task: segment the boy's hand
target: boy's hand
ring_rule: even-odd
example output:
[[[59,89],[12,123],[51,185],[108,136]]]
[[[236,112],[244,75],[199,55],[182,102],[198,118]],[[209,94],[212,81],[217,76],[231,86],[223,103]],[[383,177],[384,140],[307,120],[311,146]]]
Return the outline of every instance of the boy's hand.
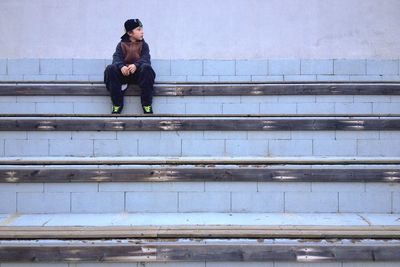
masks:
[[[121,71],[124,76],[128,76],[130,73],[130,71],[128,67],[127,66],[123,66],[121,69]]]
[[[137,68],[136,65],[132,64],[128,66],[129,72],[132,74],[134,74]]]

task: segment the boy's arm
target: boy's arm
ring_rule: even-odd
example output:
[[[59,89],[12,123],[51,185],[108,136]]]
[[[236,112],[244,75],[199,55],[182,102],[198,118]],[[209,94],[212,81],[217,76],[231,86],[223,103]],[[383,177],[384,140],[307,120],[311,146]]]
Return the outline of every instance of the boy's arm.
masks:
[[[143,42],[142,51],[141,50],[141,55],[140,59],[136,62],[133,64],[138,68],[140,68],[141,65],[145,63],[151,65],[151,58],[148,44],[145,42]]]
[[[113,55],[113,60],[112,64],[115,65],[120,69],[124,66],[123,54],[122,50],[121,43],[118,43],[116,50]]]

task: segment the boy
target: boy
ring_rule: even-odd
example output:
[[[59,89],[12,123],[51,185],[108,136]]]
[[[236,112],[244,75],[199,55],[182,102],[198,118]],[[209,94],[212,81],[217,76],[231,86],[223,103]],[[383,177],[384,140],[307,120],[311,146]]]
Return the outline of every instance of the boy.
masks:
[[[113,55],[113,59],[112,64],[106,67],[104,75],[104,80],[107,89],[110,93],[112,102],[112,114],[120,114],[123,108],[123,100],[125,89],[127,88],[127,84],[138,84],[142,91],[141,96],[141,102],[144,114],[153,114],[152,106],[153,88],[154,80],[156,75],[151,66],[149,48],[148,44],[143,40],[143,26],[139,19],[129,19],[124,24],[126,32],[121,38],[121,41],[119,42]]]

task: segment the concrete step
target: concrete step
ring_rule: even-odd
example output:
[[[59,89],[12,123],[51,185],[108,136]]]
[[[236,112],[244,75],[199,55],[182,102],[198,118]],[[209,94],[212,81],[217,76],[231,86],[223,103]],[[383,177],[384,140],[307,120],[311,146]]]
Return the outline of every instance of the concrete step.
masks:
[[[1,193],[0,213],[33,213],[37,214],[50,213],[75,213],[142,212],[155,213],[162,212],[177,213],[198,212],[243,213],[264,212],[303,213],[323,212],[340,213],[344,212],[351,213],[362,212],[396,214],[400,213],[400,194],[399,159],[392,159],[386,162],[382,158],[373,164],[370,157],[367,161],[343,160],[334,159],[330,162],[325,159],[319,160],[320,164],[315,164],[318,160],[309,159],[309,163],[295,163],[295,159],[288,160],[286,164],[280,159],[271,160],[272,164],[268,164],[268,159],[261,160],[251,159],[242,162],[238,159],[220,159],[197,161],[187,159],[181,162],[177,159],[163,159],[157,163],[156,159],[123,159],[113,158],[109,160],[102,158],[87,159],[78,164],[79,159],[59,159],[52,162],[48,159],[37,158],[36,161],[24,159],[14,159],[2,160],[0,168],[0,189]]]
[[[338,115],[351,113],[361,115],[371,114],[378,115],[400,114],[400,96],[228,96],[175,96],[173,97],[154,97],[153,108],[155,114],[165,115],[178,114],[257,114],[261,115],[284,114],[299,115],[316,114],[331,114]],[[0,101],[0,114],[82,114],[111,114],[111,101],[108,96],[62,96],[58,97],[50,96],[26,96],[22,97],[8,96],[1,96]],[[139,97],[127,96],[125,100],[123,115],[143,114]]]
[[[0,119],[0,157],[49,156],[87,156],[91,157],[112,156],[207,156],[211,157],[226,156],[230,157],[255,156],[269,157],[312,156],[345,156],[350,157],[365,156],[400,157],[400,150],[395,148],[400,146],[400,120],[398,116],[380,117],[296,117],[289,116],[282,118],[253,116],[192,116],[178,117],[138,116],[134,117],[92,116],[62,116],[58,117],[32,116],[28,117],[4,116]]]
[[[396,214],[400,214],[400,187],[398,183],[382,182],[295,182],[205,182],[195,181],[191,182],[104,182],[56,183],[52,182],[38,183],[0,183],[0,213],[19,213],[50,214],[69,213],[73,214],[121,212],[143,212],[147,213],[172,212],[184,213],[191,212],[212,212],[227,213],[236,212],[245,213],[262,212],[271,213],[275,212],[296,213],[357,213],[362,212]]]
[[[238,213],[223,214],[219,213],[124,213],[86,214],[0,214],[0,239],[57,239],[120,238],[343,238],[400,238],[400,224],[398,214],[344,213],[339,214],[327,213],[316,214],[298,213],[252,213],[248,214]]]
[[[292,84],[288,83],[262,84],[252,83],[254,84],[157,84],[154,101],[154,111],[159,114],[349,114],[400,114],[400,108],[399,83],[314,83]],[[111,105],[110,99],[104,85],[98,84],[30,84],[0,84],[0,113],[5,114],[15,113],[22,114],[39,114],[43,113],[52,114],[109,114]],[[131,87],[126,94],[124,114],[142,114],[137,87]]]
[[[261,213],[245,214],[188,213],[184,214],[125,214],[105,214],[101,215],[91,214],[78,215],[62,214],[55,215],[9,214],[0,215],[0,262],[19,262],[33,261],[38,262],[130,262],[180,262],[184,264],[190,262],[203,262],[239,261],[243,263],[259,261],[269,261],[314,262],[330,262],[379,261],[400,261],[399,221],[397,215],[381,214],[268,214]]]
[[[245,165],[250,166],[267,165],[271,166],[278,165],[285,166],[302,165],[307,166],[318,165],[333,166],[338,165],[344,168],[354,166],[380,165],[384,166],[400,164],[400,157],[321,157],[316,157],[228,157],[4,157],[0,158],[0,165],[169,165],[173,166],[186,165],[200,165],[209,167],[223,165]]]
[[[173,83],[155,83],[154,96],[203,96],[210,95],[214,96],[239,95],[400,95],[399,90],[400,82],[276,82],[264,83],[260,82],[226,83],[220,82],[206,83],[171,82]],[[40,82],[0,82],[0,96],[37,96],[42,95],[65,96],[87,96],[100,95],[107,96],[109,95],[103,83],[79,82],[50,82],[46,83]],[[136,96],[140,95],[140,88],[135,85],[129,85],[125,95],[130,96]]]

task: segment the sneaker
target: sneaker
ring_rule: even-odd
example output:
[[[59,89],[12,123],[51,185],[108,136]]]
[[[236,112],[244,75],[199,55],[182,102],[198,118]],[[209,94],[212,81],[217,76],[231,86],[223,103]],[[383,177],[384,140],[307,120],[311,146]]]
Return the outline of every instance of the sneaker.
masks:
[[[124,106],[117,106],[113,105],[112,108],[112,114],[121,114],[123,107]]]
[[[150,105],[146,106],[142,106],[144,114],[153,114],[152,106]]]

